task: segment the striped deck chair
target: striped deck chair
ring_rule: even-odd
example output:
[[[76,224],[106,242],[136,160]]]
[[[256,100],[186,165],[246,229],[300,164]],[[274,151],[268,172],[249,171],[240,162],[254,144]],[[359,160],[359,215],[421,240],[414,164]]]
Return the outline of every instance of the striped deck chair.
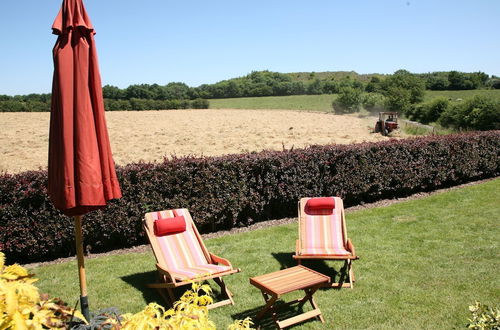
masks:
[[[213,279],[221,288],[221,294],[228,298],[208,306],[208,309],[234,303],[232,295],[221,277],[239,272],[241,269],[233,268],[230,262],[211,253],[207,250],[187,208],[146,213],[144,221],[144,227],[157,261],[156,265],[159,273],[159,282],[146,286],[158,289],[161,295],[172,305],[176,300],[172,289],[181,286],[191,284],[190,280],[201,280]]]
[[[343,269],[346,270],[338,283],[332,283],[332,287],[348,287],[352,288],[355,280],[352,268],[352,261],[359,258],[355,253],[355,249],[351,241],[347,237],[346,226],[342,199],[338,197],[322,197],[318,198],[302,198],[298,204],[299,234],[299,238],[296,242],[296,252],[293,258],[297,260],[298,264],[304,259],[344,260],[345,262]],[[344,279],[347,275],[348,284]]]

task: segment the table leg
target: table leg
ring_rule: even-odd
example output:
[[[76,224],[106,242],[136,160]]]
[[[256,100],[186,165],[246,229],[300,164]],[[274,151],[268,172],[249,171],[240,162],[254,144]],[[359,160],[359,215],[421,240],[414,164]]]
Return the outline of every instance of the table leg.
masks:
[[[319,311],[319,308],[311,294],[310,301],[311,305],[314,309],[318,309]],[[324,323],[325,323],[324,317],[323,316],[321,312],[318,316],[321,322]]]
[[[270,298],[267,293],[263,291],[261,291],[265,301],[266,301],[266,304],[262,310],[257,314],[256,319],[258,320],[262,318],[269,310],[273,310],[273,318],[274,320],[276,316],[274,315],[276,314],[273,309],[273,306],[279,297],[276,295],[272,295]]]
[[[317,286],[309,288],[303,289],[306,294],[301,300],[298,306],[299,310],[307,301],[309,301],[313,309],[320,309],[314,300],[313,296],[316,291],[322,286],[320,285],[321,286]],[[318,316],[320,321],[323,323],[325,322],[323,317],[321,313]]]

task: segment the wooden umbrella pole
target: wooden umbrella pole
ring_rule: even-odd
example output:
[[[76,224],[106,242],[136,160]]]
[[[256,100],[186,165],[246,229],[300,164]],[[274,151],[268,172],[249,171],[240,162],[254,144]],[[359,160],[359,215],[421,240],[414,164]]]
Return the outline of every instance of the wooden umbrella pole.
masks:
[[[83,243],[82,226],[82,216],[74,216],[75,224],[75,228],[76,246],[78,267],[79,271],[80,289],[81,294],[80,299],[82,313],[88,321],[90,319],[90,315],[87,296],[86,275],[84,261]]]

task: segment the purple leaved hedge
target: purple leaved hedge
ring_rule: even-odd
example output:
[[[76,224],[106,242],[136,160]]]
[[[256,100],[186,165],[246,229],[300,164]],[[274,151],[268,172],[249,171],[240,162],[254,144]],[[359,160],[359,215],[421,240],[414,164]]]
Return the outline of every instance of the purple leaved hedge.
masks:
[[[189,208],[200,231],[205,232],[247,225],[257,221],[295,216],[297,199],[306,196],[322,196],[337,195],[343,197],[346,205],[404,196],[417,192],[437,189],[479,179],[498,176],[500,172],[500,130],[441,136],[434,136],[363,144],[318,146],[286,151],[271,151],[215,157],[194,158],[190,157],[167,160],[161,163],[136,163],[116,168],[124,197],[111,202],[105,209],[84,215],[84,240],[87,251],[96,252],[137,245],[147,242],[141,224],[144,213],[155,210],[185,207]],[[28,262],[52,259],[75,254],[73,227],[73,221],[53,208],[46,191],[47,171],[29,171],[18,174],[0,174],[0,250],[4,251],[10,261]]]

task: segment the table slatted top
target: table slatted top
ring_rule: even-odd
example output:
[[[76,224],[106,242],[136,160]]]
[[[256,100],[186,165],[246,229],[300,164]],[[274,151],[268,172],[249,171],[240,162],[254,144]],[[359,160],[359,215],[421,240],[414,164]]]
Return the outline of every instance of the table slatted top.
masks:
[[[266,274],[250,278],[250,283],[255,286],[269,293],[279,295],[311,287],[323,283],[329,283],[330,279],[329,277],[309,269],[301,265]]]

